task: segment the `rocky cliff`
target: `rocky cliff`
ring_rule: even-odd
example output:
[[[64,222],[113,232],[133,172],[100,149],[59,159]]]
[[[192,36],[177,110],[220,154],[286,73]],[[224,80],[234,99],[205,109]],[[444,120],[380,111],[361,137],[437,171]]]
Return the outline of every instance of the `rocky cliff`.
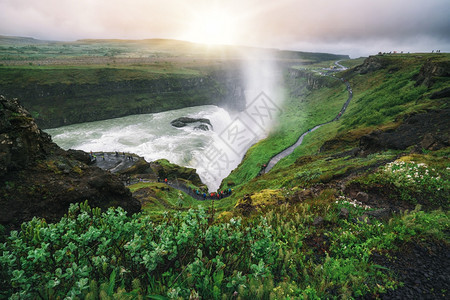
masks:
[[[41,79],[38,70],[34,70],[26,72],[22,70],[7,71],[3,70],[0,85],[0,93],[10,98],[20,98],[21,102],[33,116],[40,127],[44,129],[79,123],[113,118],[136,114],[153,113],[192,106],[212,104],[237,109],[245,107],[245,99],[241,82],[241,75],[238,70],[230,67],[226,69],[209,72],[199,72],[202,74],[166,74],[155,77],[151,72],[132,76],[125,78],[129,74],[122,70],[103,68],[93,71],[79,71],[70,69],[56,70],[41,70],[41,72],[48,72],[47,76],[55,73],[51,80],[45,78]]]
[[[450,61],[438,61],[435,59],[430,58],[424,63],[419,72],[415,77],[416,82],[416,86],[422,84],[430,88],[439,78],[446,78],[447,81],[450,76]],[[444,96],[448,97],[448,92]]]
[[[317,90],[323,87],[329,87],[340,84],[339,81],[331,79],[328,77],[318,75],[311,71],[307,70],[303,70],[291,68],[288,71],[288,75],[287,81],[289,85],[294,96],[299,96],[303,93],[304,86],[309,90]]]
[[[121,206],[130,213],[140,212],[140,203],[132,197],[130,192],[117,177],[96,167],[90,166],[88,154],[80,151],[64,151],[51,141],[51,137],[40,130],[29,113],[15,100],[10,100],[0,95],[0,224],[12,228],[36,216],[43,217],[50,221],[56,221],[67,212],[70,203],[89,201],[90,205],[105,209],[112,206]]]
[[[379,56],[371,56],[364,60],[363,64],[356,67],[355,67],[353,71],[354,73],[365,74],[369,73],[385,68],[389,65],[389,61],[388,58],[381,55],[377,55]]]

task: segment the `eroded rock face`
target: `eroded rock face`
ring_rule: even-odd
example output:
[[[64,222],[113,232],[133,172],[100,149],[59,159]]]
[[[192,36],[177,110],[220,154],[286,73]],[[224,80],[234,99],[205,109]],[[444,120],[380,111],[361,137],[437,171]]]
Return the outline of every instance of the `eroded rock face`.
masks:
[[[429,150],[437,150],[449,145],[450,126],[448,122],[450,115],[450,109],[443,110],[433,110],[425,113],[417,114],[406,117],[404,121],[400,126],[393,130],[386,131],[376,130],[367,135],[363,136],[360,140],[360,148],[364,151],[368,153],[391,149],[403,150],[411,146],[415,146],[421,148]]]
[[[450,77],[450,62],[446,61],[435,61],[432,59],[428,59],[426,63],[422,66],[419,72],[415,78],[416,82],[416,86],[421,84],[425,85],[429,87],[433,84],[436,77]],[[448,95],[448,90],[447,93]]]
[[[51,138],[40,130],[34,122],[30,114],[22,107],[18,104],[17,100],[7,100],[2,96],[0,96],[0,177],[5,175],[8,171],[26,167],[32,161],[45,155],[45,144],[51,143]]]
[[[340,83],[337,81],[329,81],[326,77],[317,75],[310,71],[304,70],[295,69],[291,68],[288,74],[289,78],[295,80],[301,78],[306,79],[306,85],[307,89],[312,90],[317,90],[323,87],[329,87]],[[296,81],[292,84],[291,89],[294,96],[300,96],[303,85]]]
[[[87,165],[86,155],[79,151],[64,151],[51,141],[51,137],[40,130],[28,112],[15,100],[9,100],[0,95],[0,224],[14,229],[23,222],[31,219],[35,216],[46,218],[49,222],[56,221],[66,213],[70,203],[89,201],[90,206],[99,207],[105,210],[112,206],[120,206],[131,213],[140,212],[140,203],[132,197],[131,193],[117,177],[96,167]]]
[[[204,105],[217,105],[239,111],[244,110],[246,102],[240,64],[236,64],[216,71],[204,76],[185,76],[171,75],[154,78],[150,76],[142,76],[135,80],[120,79],[119,71],[112,68],[101,68],[97,70],[98,74],[98,82],[83,82],[76,79],[68,83],[63,80],[49,83],[35,75],[35,80],[20,80],[20,78],[28,78],[23,71],[18,70],[14,77],[5,76],[15,83],[9,84],[0,84],[0,91],[9,98],[18,97],[22,104],[29,109],[42,129],[59,127],[72,124],[103,120],[131,115],[153,113],[193,106]],[[71,71],[63,71],[64,76],[72,76]]]
[[[362,65],[356,67],[355,70],[357,73],[364,74],[370,73],[384,68],[389,64],[389,62],[381,56],[371,56],[364,60],[364,61]]]

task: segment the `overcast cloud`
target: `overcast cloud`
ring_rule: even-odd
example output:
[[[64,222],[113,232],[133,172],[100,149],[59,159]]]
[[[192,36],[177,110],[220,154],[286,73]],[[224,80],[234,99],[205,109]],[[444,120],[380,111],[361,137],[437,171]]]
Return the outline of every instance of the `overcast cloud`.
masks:
[[[196,19],[204,16],[213,11],[225,12],[227,25],[232,30],[232,42],[243,45],[349,54],[353,57],[372,54],[382,51],[408,51],[412,52],[429,51],[439,49],[443,52],[450,52],[450,4],[449,0],[318,0],[232,0],[224,1],[202,0],[52,0],[0,0],[0,35],[26,36],[42,39],[70,41],[83,38],[126,38],[130,39],[163,38],[188,39]]]

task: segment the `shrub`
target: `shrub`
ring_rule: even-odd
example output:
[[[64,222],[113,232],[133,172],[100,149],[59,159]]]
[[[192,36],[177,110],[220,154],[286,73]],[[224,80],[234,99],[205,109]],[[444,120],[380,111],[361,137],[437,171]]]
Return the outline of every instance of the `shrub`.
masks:
[[[371,252],[394,248],[400,242],[411,241],[414,237],[448,239],[448,214],[441,211],[426,213],[418,209],[395,218],[386,224],[373,220],[372,224],[350,222],[344,219],[332,218],[335,226],[325,229],[310,226],[319,209],[316,204],[301,203],[294,206],[287,204],[277,206],[263,217],[242,219],[228,218],[226,222],[214,223],[204,210],[190,210],[184,213],[166,213],[161,223],[155,223],[147,216],[139,214],[130,217],[120,208],[101,213],[98,208],[92,209],[85,203],[71,205],[67,215],[56,224],[47,224],[44,220],[36,218],[23,224],[20,232],[13,230],[5,243],[0,244],[0,298],[21,299],[51,298],[120,299],[164,299],[168,297],[172,299],[204,298],[208,299],[253,298],[257,299],[355,297],[370,294],[375,295],[395,286],[396,282],[386,269],[371,263]],[[335,215],[343,205],[353,214],[362,208],[352,206],[340,198],[336,203],[326,203],[322,210]]]
[[[450,187],[450,181],[449,172],[450,168],[446,168],[442,173],[433,168],[428,167],[425,163],[416,163],[413,161],[395,161],[388,164],[380,170],[379,174],[383,180],[393,184],[399,193],[402,200],[416,203],[420,200],[435,204],[442,206],[448,206],[449,193]],[[421,199],[421,195],[425,195],[426,199]]]

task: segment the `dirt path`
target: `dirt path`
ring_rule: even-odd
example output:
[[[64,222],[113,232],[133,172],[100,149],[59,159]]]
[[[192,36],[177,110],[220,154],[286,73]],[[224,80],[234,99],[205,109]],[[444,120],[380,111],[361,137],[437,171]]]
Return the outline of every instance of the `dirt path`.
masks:
[[[353,92],[349,83],[344,78],[339,79],[346,84],[349,95],[348,99],[344,104],[337,116],[330,121],[317,125],[311,129],[303,133],[295,143],[279,153],[272,157],[266,167],[263,171],[263,174],[269,172],[280,160],[293,153],[296,148],[301,145],[305,136],[310,133],[314,131],[324,125],[339,120],[346,110],[353,96]],[[335,64],[345,69],[343,66],[339,65],[337,60]]]
[[[187,194],[191,197],[197,200],[203,201],[204,200],[220,200],[228,197],[232,194],[232,190],[230,189],[223,190],[219,195],[219,198],[217,192],[212,194],[210,193],[198,190],[199,192],[198,194],[196,190],[192,189],[184,184],[176,180],[174,181],[166,181],[168,182],[163,181],[141,180],[132,180],[128,185],[135,184],[140,182],[147,183],[156,183],[156,182],[160,183],[165,184],[175,189],[183,192]]]

